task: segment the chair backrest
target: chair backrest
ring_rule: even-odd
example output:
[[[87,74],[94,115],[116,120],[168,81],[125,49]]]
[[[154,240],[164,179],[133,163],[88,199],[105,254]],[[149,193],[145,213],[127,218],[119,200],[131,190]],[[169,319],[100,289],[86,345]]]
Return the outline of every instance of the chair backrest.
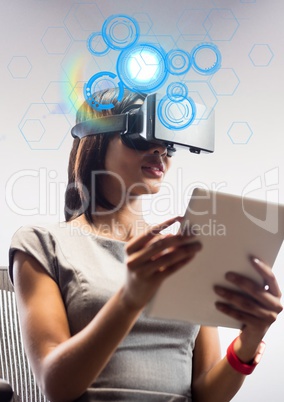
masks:
[[[0,377],[8,382],[12,387],[14,391],[13,402],[49,402],[41,393],[35,381],[35,379],[24,351],[16,303],[13,287],[9,280],[7,267],[0,267]]]
[[[3,402],[11,402],[12,400],[13,395],[13,391],[11,386],[9,383],[2,379],[0,379],[0,401]]]

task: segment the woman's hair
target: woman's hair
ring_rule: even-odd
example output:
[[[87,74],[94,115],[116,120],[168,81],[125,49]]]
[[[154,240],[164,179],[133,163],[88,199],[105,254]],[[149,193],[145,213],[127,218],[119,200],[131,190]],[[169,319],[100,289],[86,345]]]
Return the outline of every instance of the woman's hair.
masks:
[[[110,211],[114,206],[105,197],[103,193],[102,178],[103,175],[96,175],[94,184],[92,181],[92,172],[105,170],[105,158],[108,145],[110,141],[117,133],[100,134],[87,136],[81,139],[75,137],[70,154],[68,170],[68,183],[65,195],[65,220],[69,221],[84,213],[86,218],[89,223],[93,223],[93,219],[92,214],[98,205]],[[76,124],[87,120],[94,119],[109,115],[121,114],[125,109],[141,100],[145,100],[145,95],[124,89],[124,98],[119,102],[117,100],[119,93],[118,87],[97,92],[93,96],[95,104],[109,104],[111,103],[115,106],[111,109],[98,111],[93,108],[85,101],[77,112],[76,119]]]

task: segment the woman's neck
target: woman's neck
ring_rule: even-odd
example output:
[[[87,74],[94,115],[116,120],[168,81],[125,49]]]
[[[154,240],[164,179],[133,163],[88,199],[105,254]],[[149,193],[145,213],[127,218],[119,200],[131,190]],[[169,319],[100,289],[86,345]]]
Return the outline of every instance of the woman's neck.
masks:
[[[117,210],[113,211],[109,211],[101,208],[97,208],[97,213],[92,216],[93,220],[93,224],[89,224],[85,216],[81,215],[77,220],[84,225],[90,225],[93,233],[108,238],[124,241],[128,241],[133,237],[141,234],[145,232],[149,226],[144,219],[141,207],[141,201],[134,203],[122,206]]]

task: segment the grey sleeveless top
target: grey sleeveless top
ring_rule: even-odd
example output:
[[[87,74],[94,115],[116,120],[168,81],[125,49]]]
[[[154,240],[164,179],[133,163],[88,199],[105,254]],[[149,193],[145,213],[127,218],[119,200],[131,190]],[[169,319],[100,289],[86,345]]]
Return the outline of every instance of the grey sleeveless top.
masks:
[[[39,261],[42,266],[57,284],[61,292],[66,308],[71,334],[75,334],[84,328],[93,318],[110,297],[121,287],[124,282],[126,273],[124,242],[109,239],[87,232],[74,221],[69,223],[64,222],[52,225],[22,227],[13,236],[9,253],[9,268],[10,276],[13,283],[13,258],[16,250],[20,250],[31,255]],[[122,342],[105,368],[92,385],[78,401],[83,402],[105,401],[120,402],[188,402],[192,401],[191,393],[192,359],[195,340],[199,330],[199,326],[188,323],[177,321],[160,320],[147,317],[146,313],[142,312],[131,332]]]

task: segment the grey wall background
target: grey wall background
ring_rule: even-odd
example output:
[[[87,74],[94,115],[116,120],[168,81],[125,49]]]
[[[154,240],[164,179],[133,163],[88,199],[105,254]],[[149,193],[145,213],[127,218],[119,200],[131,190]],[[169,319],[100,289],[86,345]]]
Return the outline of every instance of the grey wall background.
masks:
[[[6,265],[8,248],[12,234],[23,224],[50,222],[63,219],[63,197],[66,180],[66,169],[71,142],[70,129],[74,122],[75,110],[82,100],[82,85],[95,73],[103,70],[114,71],[117,54],[114,50],[104,57],[92,57],[86,46],[86,40],[92,32],[99,31],[105,19],[113,14],[126,14],[135,17],[139,22],[143,35],[150,36],[168,48],[179,47],[189,51],[199,42],[214,42],[222,53],[222,69],[212,77],[201,76],[190,70],[183,79],[190,84],[190,89],[216,110],[216,152],[211,155],[193,155],[181,150],[158,199],[145,199],[145,216],[150,221],[160,221],[173,214],[183,212],[187,195],[195,182],[211,188],[218,187],[225,191],[241,194],[251,187],[253,196],[263,198],[273,195],[276,200],[284,201],[283,177],[284,173],[283,148],[284,33],[283,22],[284,4],[279,0],[266,1],[262,0],[204,0],[200,1],[182,0],[171,1],[165,0],[116,1],[112,0],[87,1],[47,0],[14,0],[1,2],[0,53],[1,109],[0,144],[1,159],[0,182],[1,189],[0,198],[1,215],[0,226],[0,265]],[[282,363],[284,359],[283,337],[284,319],[282,315],[266,337],[267,349],[262,362],[235,398],[235,402],[282,402],[284,391]],[[284,252],[282,248],[273,268],[283,291],[284,287]],[[223,352],[236,334],[235,330],[220,329]]]

